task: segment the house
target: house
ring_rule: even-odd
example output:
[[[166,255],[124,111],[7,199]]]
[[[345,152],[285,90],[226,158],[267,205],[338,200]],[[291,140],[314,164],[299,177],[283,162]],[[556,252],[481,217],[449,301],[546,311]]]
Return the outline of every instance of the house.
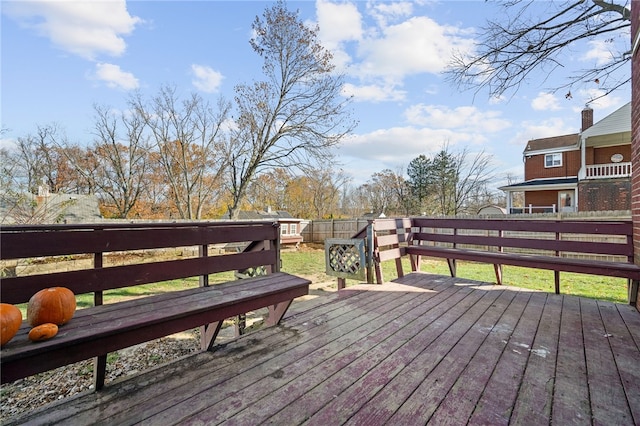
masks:
[[[68,223],[72,224],[83,223],[94,223],[103,221],[100,211],[97,195],[89,195],[52,193],[45,189],[39,191],[38,195],[27,193],[0,192],[0,224],[37,224]]]
[[[507,213],[570,212],[585,211],[630,210],[631,202],[631,102],[594,124],[593,120],[593,110],[587,107],[582,112],[582,127],[580,133],[530,140],[523,151],[524,169],[524,182],[501,187],[507,196]],[[513,207],[513,195],[518,192],[524,192],[524,207]]]
[[[265,211],[260,210],[254,211],[240,211],[238,215],[238,220],[272,220],[277,221],[280,225],[280,229],[281,237],[280,241],[282,245],[294,245],[297,247],[303,242],[303,238],[301,234],[302,228],[308,223],[304,220],[295,218],[289,213],[285,211],[278,211],[272,210],[269,206]],[[229,217],[227,213],[224,218],[228,219]]]

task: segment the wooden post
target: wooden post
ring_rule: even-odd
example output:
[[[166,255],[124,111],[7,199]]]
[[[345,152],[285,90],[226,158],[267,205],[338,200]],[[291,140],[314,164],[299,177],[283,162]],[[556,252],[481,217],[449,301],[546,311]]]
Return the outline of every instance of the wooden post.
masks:
[[[94,358],[93,375],[95,390],[99,390],[103,388],[105,382],[106,374],[107,354]],[[98,253],[94,253],[93,264],[94,269],[99,269],[103,267],[103,252]],[[94,294],[94,306],[99,306],[103,304],[103,291],[96,291]]]
[[[374,254],[374,221],[369,221],[367,227],[366,248],[365,246],[366,254],[366,259],[367,263],[366,266],[366,278],[368,284],[373,284],[374,280],[373,276],[374,272],[374,265],[375,261]]]
[[[560,272],[556,270],[555,272],[554,270],[554,276],[555,294],[560,294]],[[556,241],[559,241],[561,238],[560,232],[556,232],[555,237]],[[560,256],[560,252],[556,250],[554,254],[558,257]]]
[[[502,285],[502,265],[498,264],[494,264],[494,268],[496,277],[496,280],[498,285]],[[504,234],[504,230],[498,230],[498,238],[502,238]],[[503,248],[502,246],[498,246],[498,252],[503,252]]]
[[[208,287],[209,285],[209,277],[206,273],[205,275],[201,275],[199,278],[199,286],[202,287]],[[200,245],[199,248],[199,257],[207,257],[208,255],[208,245],[204,244],[206,245]]]

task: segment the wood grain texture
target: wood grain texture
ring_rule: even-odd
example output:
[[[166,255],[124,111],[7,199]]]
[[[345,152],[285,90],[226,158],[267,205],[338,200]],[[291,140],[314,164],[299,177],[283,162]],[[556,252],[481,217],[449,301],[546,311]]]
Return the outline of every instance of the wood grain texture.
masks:
[[[640,358],[638,327],[640,314],[629,306],[433,275],[413,273],[386,285],[352,286],[285,317],[280,325],[248,335],[220,347],[216,352],[190,356],[154,370],[108,385],[102,392],[76,397],[7,423],[12,425],[24,422],[62,424],[217,424],[244,425],[267,424],[352,424],[356,425],[409,424],[638,424],[640,404],[637,375]]]

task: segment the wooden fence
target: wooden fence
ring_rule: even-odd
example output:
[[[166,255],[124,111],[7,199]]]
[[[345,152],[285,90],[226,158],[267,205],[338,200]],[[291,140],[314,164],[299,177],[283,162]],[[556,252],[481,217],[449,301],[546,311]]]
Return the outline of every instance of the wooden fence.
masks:
[[[302,229],[301,233],[305,242],[310,243],[323,243],[327,239],[331,239],[335,238],[346,239],[350,238],[359,231],[367,226],[369,222],[368,219],[337,219],[333,220],[317,220],[309,221],[307,225]]]
[[[369,219],[360,218],[358,219],[340,219],[318,220],[310,221],[300,230],[305,243],[318,243],[323,244],[326,239],[337,238],[349,239],[355,234],[368,225]],[[545,213],[533,214],[525,214],[478,216],[465,216],[460,218],[501,218],[529,220],[533,219],[542,220],[631,220],[631,211],[601,211],[598,212]]]

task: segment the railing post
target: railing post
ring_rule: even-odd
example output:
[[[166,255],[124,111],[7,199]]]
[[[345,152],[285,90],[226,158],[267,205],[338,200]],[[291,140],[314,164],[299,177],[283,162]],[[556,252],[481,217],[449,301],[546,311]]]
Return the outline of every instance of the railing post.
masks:
[[[558,271],[554,271],[554,276],[555,294],[560,294],[560,272]],[[558,231],[557,233],[556,231],[555,236],[556,241],[558,241],[561,239],[561,235]],[[556,257],[560,257],[560,252],[556,250],[555,253]]]
[[[202,287],[208,287],[209,285],[209,276],[207,274],[199,276],[199,286]],[[207,257],[208,255],[208,245],[204,244],[206,245],[201,245],[198,247],[199,253],[198,252],[199,257]]]
[[[373,278],[374,270],[374,261],[375,263],[374,254],[374,230],[373,221],[369,221],[369,224],[367,225],[366,250],[366,257],[367,261],[366,268],[366,278],[368,284],[373,284],[374,280]]]
[[[99,390],[103,388],[105,383],[106,375],[107,355],[102,355],[94,358],[93,367],[93,381],[95,390]],[[94,253],[93,264],[94,269],[98,269],[103,267],[103,252]],[[94,306],[99,306],[103,304],[103,291],[94,291]]]

